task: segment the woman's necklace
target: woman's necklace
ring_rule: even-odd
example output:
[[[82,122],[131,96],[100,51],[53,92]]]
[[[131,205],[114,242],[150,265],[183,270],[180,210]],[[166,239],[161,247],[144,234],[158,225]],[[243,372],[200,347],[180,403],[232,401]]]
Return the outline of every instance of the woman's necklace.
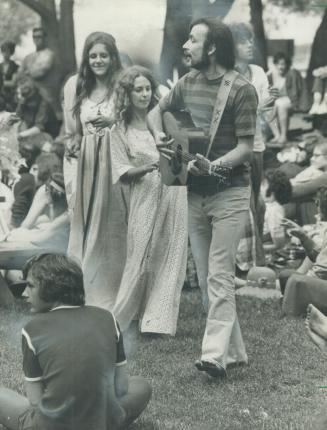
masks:
[[[109,89],[105,88],[102,88],[98,89],[94,89],[90,95],[89,99],[98,105],[102,104],[105,100],[109,98]]]

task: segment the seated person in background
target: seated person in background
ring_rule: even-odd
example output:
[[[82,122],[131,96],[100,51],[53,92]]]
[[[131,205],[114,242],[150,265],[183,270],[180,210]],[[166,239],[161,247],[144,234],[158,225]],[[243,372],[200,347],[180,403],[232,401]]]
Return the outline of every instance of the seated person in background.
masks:
[[[46,32],[44,28],[37,27],[33,29],[32,34],[36,51],[27,55],[22,62],[21,66],[18,73],[19,77],[18,79],[22,76],[28,76],[34,83],[43,99],[50,105],[57,119],[61,121],[62,114],[59,100],[62,74],[62,70],[58,56],[53,50],[48,47],[48,41]]]
[[[324,67],[321,67],[313,71],[314,80],[313,89],[312,88],[313,94],[313,104],[308,114],[315,115],[313,114],[320,115],[327,114],[327,66]]]
[[[290,114],[295,111],[306,112],[309,108],[308,104],[309,100],[305,83],[299,71],[292,68],[290,59],[284,53],[277,53],[274,57],[275,70],[268,72],[268,79],[270,84],[277,92],[278,97],[275,102],[275,111],[278,127],[272,129],[274,136],[274,142],[277,146],[281,147],[285,145],[287,141],[287,136]]]
[[[21,295],[20,285],[22,282],[21,270],[26,261],[33,256],[42,252],[53,252],[66,253],[68,244],[70,223],[67,208],[66,198],[62,173],[57,172],[52,174],[47,183],[39,187],[36,193],[30,210],[21,227],[11,231],[0,244],[0,268],[6,270],[5,277],[13,292],[19,285],[19,290]]]
[[[9,233],[9,229],[11,214],[11,209],[14,199],[13,194],[11,189],[1,181],[2,177],[2,172],[0,169],[0,241]],[[1,162],[0,167],[1,169]]]
[[[56,117],[55,112],[47,100],[43,98],[38,89],[31,78],[24,76],[19,79],[16,93],[18,105],[16,111],[22,122],[19,126],[19,131],[17,137],[19,141],[27,137],[34,136],[44,131],[54,137],[58,136],[60,124]]]
[[[51,153],[41,153],[37,158],[29,171],[34,175],[37,187],[39,187],[47,182],[50,177],[53,173],[58,172],[62,173],[63,169],[63,162],[55,153],[49,152]]]
[[[317,213],[317,208],[314,201],[315,196],[320,187],[327,186],[327,142],[326,141],[317,144],[314,148],[310,161],[310,166],[291,179],[292,189],[292,203],[287,207],[286,212],[287,217],[294,217],[299,220],[301,225],[310,224],[314,224],[316,221],[315,217]]]
[[[268,173],[267,174],[262,189],[263,190],[266,207],[264,223],[264,242],[271,242],[263,244],[266,251],[271,251],[283,247],[287,241],[287,238],[285,233],[285,229],[282,222],[285,217],[285,213],[283,205],[289,202],[292,194],[292,188],[290,182],[286,174],[278,170]]]
[[[63,174],[57,172],[52,174],[49,180],[36,191],[31,207],[26,217],[19,228],[12,230],[6,239],[6,242],[25,243],[27,242],[45,249],[55,252],[66,252],[68,244],[69,232],[69,220],[65,192]],[[6,251],[3,244],[0,251]]]
[[[18,66],[11,58],[15,51],[15,42],[7,41],[1,44],[1,53],[4,61],[0,65],[0,82],[2,83],[0,93],[5,101],[6,110],[11,112],[15,110],[16,106],[15,94],[16,78]]]
[[[21,142],[19,146],[19,152],[22,158],[19,162],[18,173],[18,178],[13,186],[14,202],[12,206],[12,211],[11,224],[13,228],[19,227],[26,216],[32,203],[36,187],[34,176],[30,172],[30,170],[41,150],[31,141],[27,141],[25,142]]]
[[[288,229],[288,233],[298,238],[305,250],[307,256],[303,263],[297,271],[285,270],[280,273],[280,285],[282,294],[284,294],[283,307],[283,313],[290,315],[300,315],[304,313],[309,303],[312,303],[320,309],[327,309],[327,187],[320,189],[317,195],[317,203],[321,221],[322,228],[321,233],[323,236],[321,250],[317,249],[316,243],[308,237],[303,229],[295,223],[286,219],[283,222],[284,227]]]
[[[0,132],[2,135],[3,131],[7,131],[10,127],[10,126],[19,121],[19,117],[14,113],[6,111],[6,103],[4,98],[0,94]]]
[[[122,335],[114,316],[106,310],[85,305],[85,296],[82,271],[76,263],[63,255],[42,254],[35,257],[28,262],[24,269],[24,277],[27,282],[28,299],[34,313],[38,313],[24,328],[22,332],[23,364],[27,397],[5,388],[0,388],[0,423],[12,430],[33,429],[52,430],[56,429],[89,430],[125,429],[139,416],[148,404],[151,394],[151,387],[143,377],[128,377]]]

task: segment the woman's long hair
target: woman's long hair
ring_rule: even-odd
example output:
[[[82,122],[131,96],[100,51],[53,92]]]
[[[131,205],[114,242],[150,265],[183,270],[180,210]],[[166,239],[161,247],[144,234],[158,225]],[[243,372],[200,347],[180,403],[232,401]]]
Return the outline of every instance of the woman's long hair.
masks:
[[[114,97],[114,106],[115,120],[118,122],[122,121],[126,128],[132,119],[132,110],[131,93],[134,87],[134,82],[137,77],[145,77],[151,84],[152,95],[148,110],[150,110],[158,103],[158,85],[151,71],[141,66],[136,65],[128,68],[123,71],[118,78],[116,85]]]
[[[113,89],[117,75],[122,68],[119,53],[117,49],[115,40],[113,36],[104,32],[93,32],[86,38],[83,50],[81,65],[80,65],[76,87],[76,95],[75,104],[73,108],[73,115],[75,116],[79,114],[81,105],[83,100],[90,95],[95,85],[95,77],[89,65],[89,52],[95,44],[104,44],[110,57],[110,63],[106,78],[107,78],[108,94]]]

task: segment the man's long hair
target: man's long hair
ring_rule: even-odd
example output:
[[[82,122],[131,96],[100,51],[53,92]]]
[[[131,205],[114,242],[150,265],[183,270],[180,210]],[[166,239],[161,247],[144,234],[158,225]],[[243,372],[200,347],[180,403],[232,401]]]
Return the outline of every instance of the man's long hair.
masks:
[[[233,37],[230,30],[227,25],[223,23],[220,19],[211,17],[206,17],[197,19],[192,22],[190,27],[191,29],[196,25],[202,24],[208,27],[208,31],[206,39],[204,46],[206,53],[211,45],[214,45],[216,48],[215,55],[217,63],[222,66],[228,70],[233,69],[235,64],[235,51],[234,46]]]
[[[119,54],[114,37],[108,33],[102,32],[93,32],[86,38],[83,50],[81,64],[79,70],[76,88],[76,97],[75,104],[73,108],[74,117],[79,114],[82,101],[90,95],[95,86],[95,77],[89,65],[89,51],[97,44],[104,44],[110,57],[110,63],[106,78],[107,78],[108,96],[113,89],[117,75],[122,68]]]

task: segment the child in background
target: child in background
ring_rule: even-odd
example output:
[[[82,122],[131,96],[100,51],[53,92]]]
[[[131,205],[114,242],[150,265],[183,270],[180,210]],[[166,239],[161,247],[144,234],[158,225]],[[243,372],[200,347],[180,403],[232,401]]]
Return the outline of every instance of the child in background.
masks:
[[[4,131],[8,131],[8,130],[12,124],[13,125],[15,122],[19,121],[19,117],[14,113],[6,111],[6,105],[5,100],[1,95],[0,97],[0,133]]]
[[[264,244],[265,251],[278,249],[284,246],[287,240],[287,237],[282,222],[285,217],[285,212],[283,205],[290,201],[292,194],[292,187],[290,181],[285,173],[278,170],[273,171],[275,172],[268,172],[262,186],[264,200],[266,204],[266,208],[264,224],[264,242],[272,242],[272,244]]]
[[[0,423],[12,430],[40,429],[45,430],[104,430],[125,428],[140,415],[149,401],[151,394],[151,388],[147,381],[140,377],[128,377],[122,336],[116,321],[111,313],[103,309],[84,305],[85,301],[82,270],[74,261],[61,254],[44,254],[33,257],[24,267],[24,277],[27,282],[28,300],[32,307],[32,312],[38,313],[22,330],[23,361],[27,398],[9,389],[0,388]]]
[[[315,115],[313,114],[320,115],[327,114],[327,90],[326,92],[327,86],[327,66],[321,67],[313,71],[314,80],[313,89],[313,104],[308,114]]]

